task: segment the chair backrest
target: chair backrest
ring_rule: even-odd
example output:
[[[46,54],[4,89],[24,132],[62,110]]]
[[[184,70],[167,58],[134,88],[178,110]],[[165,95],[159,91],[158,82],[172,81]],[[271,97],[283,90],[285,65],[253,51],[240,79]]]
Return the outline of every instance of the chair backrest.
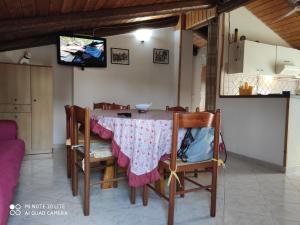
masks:
[[[166,106],[166,111],[181,112],[188,112],[189,110],[189,108],[187,107],[183,108],[185,107],[178,106],[170,107],[171,106]]]
[[[218,160],[219,150],[219,145],[220,123],[220,110],[217,110],[214,114],[209,112],[199,112],[183,113],[175,112],[173,115],[173,132],[172,141],[171,164],[171,169],[174,170],[176,166],[176,162],[178,146],[178,130],[181,128],[214,128],[214,143],[213,158],[217,160]]]
[[[109,105],[108,108],[110,110],[129,110],[130,109],[130,105],[121,105],[113,103]]]
[[[78,145],[78,127],[79,125],[84,128],[84,133],[83,131],[84,139],[84,156],[86,161],[89,161],[90,155],[90,109],[88,108],[82,108],[78,106],[74,105],[71,108],[71,143],[74,147],[74,145]]]
[[[70,138],[70,131],[71,127],[70,129],[71,119],[71,107],[69,105],[65,105],[64,108],[65,108],[66,120],[66,139]]]
[[[113,103],[99,102],[101,103],[94,103],[94,109],[111,110],[128,110],[130,109],[130,105],[121,105]]]
[[[113,104],[111,103],[102,102],[98,103],[94,103],[93,106],[94,109],[100,109],[104,110],[108,109],[109,105]]]

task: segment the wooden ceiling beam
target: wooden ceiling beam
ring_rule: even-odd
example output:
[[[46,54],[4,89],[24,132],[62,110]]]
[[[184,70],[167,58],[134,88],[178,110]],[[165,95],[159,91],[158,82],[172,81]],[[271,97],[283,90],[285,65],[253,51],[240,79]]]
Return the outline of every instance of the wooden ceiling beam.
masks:
[[[250,10],[256,13],[254,14],[258,16],[260,17],[261,16],[268,16],[268,15],[277,11],[286,9],[290,9],[289,5],[286,4],[282,4],[282,2],[278,3],[278,1],[276,5],[276,1],[275,3],[272,4],[274,5],[269,5],[268,7],[260,9],[261,8],[255,9]],[[274,10],[276,7],[276,11]]]
[[[220,4],[220,2],[217,8],[217,13],[220,13],[229,12],[239,7],[243,6],[247,4],[249,4],[253,1],[255,0],[231,0],[229,1],[224,2],[226,3]]]
[[[161,19],[151,20],[140,22],[136,22],[125,24],[120,24],[106,27],[83,30],[76,32],[77,34],[92,35],[100,37],[103,36],[109,36],[122,34],[131,32],[141,28],[147,28],[152,29],[170,27],[176,26],[179,20],[179,16],[171,16],[173,17],[169,17]]]
[[[75,33],[82,34],[91,35],[94,33],[95,36],[106,36],[117,35],[126,33],[131,32],[137,29],[142,28],[159,28],[170,27],[174,26],[178,23],[179,17],[177,16],[174,16],[165,18],[161,19],[151,20],[141,22],[137,22],[125,24],[119,24],[111,26],[100,28],[102,29],[96,29],[82,30]],[[25,48],[42,46],[44,45],[55,44],[57,39],[57,33],[50,33],[52,34],[35,36],[27,38],[21,38],[9,41],[0,42],[0,51],[6,51]]]
[[[269,3],[270,2],[274,2],[274,0],[256,0],[258,1],[254,1],[249,4],[247,4],[247,8],[252,9],[263,7],[264,5]]]
[[[171,14],[204,8],[212,7],[211,0],[190,0],[186,1],[181,1],[147,5],[119,8],[101,9],[96,11],[72,13],[53,16],[36,17],[28,18],[6,20],[0,21],[0,34],[7,33],[11,33],[25,31],[34,33],[41,31],[47,33],[63,31],[66,31],[75,27],[84,26],[94,23],[103,24],[107,23],[109,21],[124,20],[133,18],[169,14]]]
[[[139,24],[146,23],[146,26],[149,21],[159,21],[160,19],[163,21],[168,18],[172,16],[173,15],[163,15],[163,16],[148,18],[150,17],[134,18],[136,19],[120,20],[113,21],[105,20],[95,21],[95,22],[84,25],[74,26],[67,29],[63,29],[58,31],[50,31],[40,30],[33,32],[28,32],[26,29],[25,31],[21,30],[18,32],[6,33],[2,33],[0,36],[0,43],[3,42],[18,39],[26,38],[30,38],[36,36],[43,36],[48,34],[50,35],[54,33],[72,33],[84,30],[88,30],[99,29],[110,27],[111,28],[117,26],[121,24],[130,24],[130,26],[133,24]]]
[[[4,42],[0,42],[0,52],[13,50],[27,48],[32,47],[36,47],[40,46],[53,44],[56,43],[56,35],[43,35],[45,36],[40,36],[29,38]]]

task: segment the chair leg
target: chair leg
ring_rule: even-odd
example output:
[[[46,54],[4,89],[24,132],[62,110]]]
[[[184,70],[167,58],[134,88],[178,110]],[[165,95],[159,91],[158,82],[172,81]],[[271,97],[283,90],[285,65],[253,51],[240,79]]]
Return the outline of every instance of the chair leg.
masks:
[[[72,156],[73,156],[72,163],[72,172],[73,170],[71,178],[72,182],[72,190],[73,196],[77,196],[78,194],[78,169],[76,164],[77,160],[77,155],[76,151],[73,151]]]
[[[167,170],[166,169],[162,169],[163,177],[165,181],[167,178]]]
[[[176,181],[174,177],[172,177],[169,188],[169,201],[168,218],[168,223],[166,224],[171,225],[175,224],[174,223],[174,215],[175,199],[176,183],[175,183]]]
[[[198,170],[196,170],[198,169],[194,170],[194,177],[197,178],[198,176]]]
[[[160,178],[160,180],[155,182],[155,186],[156,190],[160,192],[161,194],[165,194],[165,178],[164,178],[166,174],[166,170],[161,168],[159,168]]]
[[[89,166],[87,167],[85,167],[84,176],[84,215],[87,216],[88,216],[90,212],[89,213],[90,209],[90,171]]]
[[[70,150],[70,146],[67,146],[67,177],[70,178],[71,176],[71,165]]]
[[[114,165],[114,178],[117,178],[118,176],[118,167],[117,160],[115,160]],[[118,181],[116,181],[113,183],[113,187],[116,188],[118,187]]]
[[[135,204],[136,200],[136,188],[135,187],[131,187],[130,200],[131,204]]]
[[[147,206],[148,204],[148,189],[147,185],[144,185],[143,188],[143,206]]]
[[[212,182],[211,186],[212,184],[211,195],[211,208],[210,213],[211,217],[215,217],[216,213],[216,203],[217,187],[217,177],[218,171],[217,164],[216,162],[213,166],[212,171]]]
[[[184,190],[185,186],[184,175],[185,175],[183,171],[182,173],[180,173],[178,174],[180,182],[180,183],[181,184],[177,183],[176,182],[177,190],[182,191]],[[179,196],[183,198],[183,197],[186,195],[182,194]]]

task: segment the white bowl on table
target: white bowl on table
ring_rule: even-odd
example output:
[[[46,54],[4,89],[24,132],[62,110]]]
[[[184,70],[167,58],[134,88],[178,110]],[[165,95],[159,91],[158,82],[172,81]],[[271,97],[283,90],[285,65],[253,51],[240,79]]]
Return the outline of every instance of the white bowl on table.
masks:
[[[148,104],[144,103],[145,104],[139,104],[135,105],[135,108],[140,112],[145,112],[149,109],[152,104],[153,103]]]

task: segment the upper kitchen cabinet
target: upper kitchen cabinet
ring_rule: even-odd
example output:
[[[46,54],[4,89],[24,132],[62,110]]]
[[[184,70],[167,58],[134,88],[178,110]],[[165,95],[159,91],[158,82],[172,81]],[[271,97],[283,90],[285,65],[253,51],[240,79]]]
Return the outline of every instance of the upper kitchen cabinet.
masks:
[[[276,46],[246,40],[230,44],[229,51],[229,58],[228,73],[230,74],[239,73],[243,73],[249,75],[271,75],[275,73],[276,51]]]
[[[283,65],[289,65],[296,66],[300,67],[300,51],[296,49],[287,47],[277,46],[277,50],[276,69],[276,73],[279,73]]]

